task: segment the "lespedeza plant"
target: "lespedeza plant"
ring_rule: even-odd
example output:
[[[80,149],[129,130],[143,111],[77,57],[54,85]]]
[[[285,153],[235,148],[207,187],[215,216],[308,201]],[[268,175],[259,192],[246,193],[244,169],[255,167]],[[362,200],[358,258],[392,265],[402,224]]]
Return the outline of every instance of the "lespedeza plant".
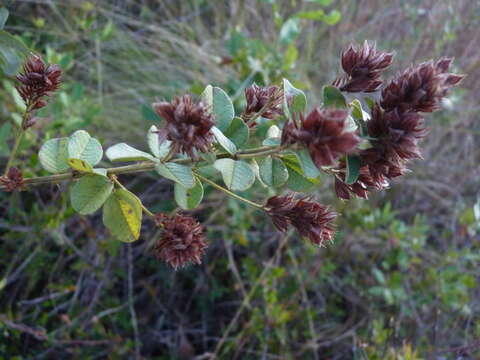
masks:
[[[305,94],[285,79],[279,84],[263,87],[253,84],[245,90],[246,106],[237,117],[232,102],[222,89],[208,85],[198,99],[188,94],[170,100],[154,103],[152,108],[165,122],[148,129],[146,137],[150,153],[136,149],[123,142],[107,148],[105,155],[112,162],[129,162],[133,164],[116,167],[96,168],[104,155],[101,143],[82,129],[67,137],[48,140],[41,147],[39,157],[43,168],[54,175],[24,178],[19,168],[12,167],[17,147],[13,149],[0,183],[4,191],[24,190],[31,185],[72,181],[70,196],[72,207],[80,214],[92,214],[103,207],[103,222],[115,237],[124,242],[139,240],[143,214],[148,215],[161,231],[152,248],[153,255],[177,269],[189,263],[199,263],[208,245],[204,226],[185,212],[198,206],[203,199],[205,186],[210,186],[267,214],[277,229],[285,233],[291,226],[315,245],[321,246],[334,239],[336,213],[329,207],[302,193],[315,186],[321,173],[333,177],[336,195],[345,201],[355,196],[366,198],[371,191],[387,189],[391,180],[406,173],[408,160],[422,157],[418,144],[427,134],[422,113],[436,111],[451,87],[458,84],[464,76],[448,73],[452,59],[441,59],[412,66],[383,86],[382,74],[393,62],[393,53],[381,51],[366,41],[362,47],[351,46],[343,52],[341,62],[344,74],[323,89],[323,99],[308,112]],[[22,124],[17,140],[33,125],[35,110],[47,105],[47,100],[60,87],[61,73],[59,66],[45,64],[38,55],[31,55],[17,79],[19,83],[17,88],[26,106]],[[118,175],[152,170],[174,183],[175,200],[181,210],[171,213],[154,214],[143,205],[140,199],[120,182]],[[256,182],[275,191],[279,194],[261,201],[246,198],[238,193],[250,188]],[[271,124],[264,139],[257,135],[258,126],[263,123]],[[355,94],[376,92],[380,92],[379,100],[375,101]],[[296,191],[282,194],[284,188]],[[221,175],[223,184],[218,181],[216,174]]]

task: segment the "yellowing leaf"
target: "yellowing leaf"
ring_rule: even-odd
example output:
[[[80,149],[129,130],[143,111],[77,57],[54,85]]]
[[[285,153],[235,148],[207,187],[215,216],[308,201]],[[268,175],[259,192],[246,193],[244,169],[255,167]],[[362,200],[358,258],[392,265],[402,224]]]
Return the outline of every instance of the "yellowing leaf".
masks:
[[[120,188],[110,195],[103,207],[103,221],[105,225],[112,233],[116,237],[120,240],[126,242],[132,242],[139,239],[142,217],[142,208],[141,201],[135,195],[128,191]]]
[[[83,172],[92,173],[93,171],[93,169],[91,165],[84,160],[72,158],[70,158],[69,160],[68,158],[68,163],[71,168],[78,171]]]
[[[128,202],[122,199],[118,199],[119,205],[125,219],[129,227],[131,232],[136,239],[139,237],[140,233],[140,224],[138,219],[135,215],[134,207]]]

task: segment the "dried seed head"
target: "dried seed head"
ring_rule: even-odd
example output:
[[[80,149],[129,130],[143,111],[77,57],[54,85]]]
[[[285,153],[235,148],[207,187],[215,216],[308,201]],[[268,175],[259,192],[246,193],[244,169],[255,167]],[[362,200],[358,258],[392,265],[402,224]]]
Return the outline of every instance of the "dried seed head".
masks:
[[[458,85],[465,76],[446,72],[454,59],[448,58],[443,58],[436,62],[432,60],[410,68],[389,83],[382,91],[382,99],[380,103],[383,108],[388,111],[396,109],[401,112],[409,111],[420,112],[432,112],[440,108],[442,98],[446,96],[450,87]]]
[[[367,129],[368,135],[374,139],[370,141],[373,147],[378,149],[379,152],[383,152],[383,156],[392,163],[400,163],[411,159],[422,158],[418,145],[418,141],[427,135],[427,131],[424,127],[424,120],[418,113],[412,112],[399,112],[396,108],[390,111],[384,111],[377,105],[373,108],[371,120],[367,124]]]
[[[341,161],[339,167],[337,168],[338,172],[335,181],[335,192],[338,198],[349,200],[354,195],[366,199],[368,198],[369,191],[374,190],[383,190],[389,186],[388,177],[372,177],[368,165],[362,166],[360,169],[358,178],[356,182],[352,184],[345,184],[346,170],[346,166],[345,161]]]
[[[245,89],[245,94],[247,105],[242,116],[246,121],[263,109],[264,110],[261,116],[268,119],[272,119],[283,113],[282,106],[283,94],[279,87],[275,86],[260,87],[254,83],[253,85]],[[255,122],[249,125],[254,126]]]
[[[165,119],[167,123],[165,128],[159,131],[159,136],[161,140],[167,139],[171,141],[175,153],[184,153],[195,159],[198,157],[196,152],[207,152],[213,140],[213,135],[210,130],[214,124],[214,118],[207,106],[202,102],[195,102],[188,94],[181,97],[176,97],[170,102],[153,103],[153,107],[158,115]]]
[[[162,228],[162,232],[159,238],[153,246],[154,255],[159,259],[164,261],[175,269],[183,267],[190,262],[199,264],[207,246],[203,226],[193,218],[189,216],[178,213],[173,216],[169,216],[164,214],[157,214],[155,220],[158,226]]]
[[[393,60],[393,53],[377,51],[375,44],[370,44],[365,40],[363,47],[356,49],[352,44],[342,54],[342,68],[348,76],[335,81],[334,85],[340,87],[341,91],[354,92],[373,92],[379,89],[382,83],[381,76],[384,70],[390,66]]]
[[[271,217],[272,221],[279,231],[285,232],[290,225],[294,226],[301,235],[308,238],[314,244],[319,246],[323,245],[325,241],[332,241],[335,233],[333,222],[336,218],[337,214],[329,209],[330,208],[313,201],[308,197],[296,199],[290,194],[285,196],[276,196],[269,198],[265,206],[266,211]]]
[[[405,165],[405,161],[400,161],[396,159],[389,158],[381,149],[373,147],[360,152],[360,156],[362,163],[368,167],[369,175],[373,182],[377,185],[376,188],[380,189],[388,187],[389,180],[403,175],[408,172],[408,170]],[[381,187],[382,183],[386,186]]]
[[[0,177],[0,183],[4,188],[4,190],[8,192],[12,192],[16,190],[23,190],[25,186],[23,176],[20,170],[15,167],[11,167],[7,173],[6,175]]]
[[[38,109],[46,105],[46,101],[44,98],[52,95],[60,86],[62,73],[58,65],[46,65],[40,57],[32,53],[23,67],[23,72],[17,75],[16,77],[20,84],[16,86],[19,93],[27,106],[31,106],[32,109]]]
[[[294,120],[285,124],[282,133],[282,144],[292,144],[297,143],[307,148],[316,166],[319,167],[333,165],[339,157],[354,150],[360,140],[355,133],[345,131],[346,121],[348,114],[347,110],[329,109],[322,109],[316,108],[305,117],[300,113],[300,125]]]

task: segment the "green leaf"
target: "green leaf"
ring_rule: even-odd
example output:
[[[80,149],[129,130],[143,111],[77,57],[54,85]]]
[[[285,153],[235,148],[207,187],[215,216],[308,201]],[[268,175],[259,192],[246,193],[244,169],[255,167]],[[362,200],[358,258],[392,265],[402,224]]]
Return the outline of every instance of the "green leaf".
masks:
[[[281,130],[276,125],[272,125],[267,131],[266,138],[267,139],[263,140],[262,145],[267,146],[271,146],[280,145],[281,141]]]
[[[304,175],[308,178],[317,178],[320,174],[319,170],[313,162],[309,153],[308,150],[302,149],[304,150],[299,150],[296,154],[298,159]]]
[[[1,8],[0,9],[0,30],[2,30],[3,29],[8,18],[9,14],[8,10],[4,7],[3,7]]]
[[[250,159],[250,165],[254,173],[256,179],[258,179],[260,184],[264,187],[268,187],[267,186],[262,180],[260,176],[260,168],[255,158],[251,158],[253,159]]]
[[[27,57],[30,52],[30,51],[21,40],[18,39],[9,33],[3,30],[0,30],[0,48],[4,48],[4,47],[13,49],[21,54],[22,55]]]
[[[103,156],[103,150],[101,145],[97,139],[91,137],[85,130],[79,130],[70,136],[68,143],[68,152],[69,158],[84,160],[92,166],[94,166],[99,163]]]
[[[3,47],[0,46],[0,65],[2,65],[2,69],[4,73],[10,76],[15,75],[18,71],[23,61],[23,58],[19,56],[17,52],[13,48]]]
[[[281,138],[279,137],[271,137],[273,138],[268,138],[264,140],[263,139],[262,145],[267,146],[276,146],[281,144]]]
[[[325,86],[323,92],[324,102],[324,106],[327,107],[331,107],[335,108],[346,109],[347,107],[347,103],[345,98],[339,89],[333,86]]]
[[[350,103],[350,105],[352,109],[352,117],[356,124],[356,126],[360,128],[360,135],[362,136],[366,136],[367,134],[367,126],[366,121],[370,120],[370,115],[366,112],[364,111],[360,102],[357,98]]]
[[[235,115],[234,110],[233,104],[231,100],[227,94],[220,88],[214,86],[213,91],[213,110],[217,126],[221,131],[225,131],[230,125]]]
[[[158,161],[151,155],[145,152],[136,149],[125,143],[120,143],[109,147],[106,151],[106,155],[109,160],[113,162],[120,161],[124,162],[131,161],[144,161],[142,160]]]
[[[313,2],[317,3],[322,6],[326,6],[325,7],[330,5],[333,1],[334,0],[306,0],[309,2]]]
[[[104,205],[103,210],[103,223],[112,233],[115,237],[124,242],[132,242],[138,239],[140,235],[142,216],[142,208],[141,201],[135,195],[128,191],[123,189],[118,189],[109,196]]]
[[[291,43],[288,47],[284,54],[282,69],[285,71],[287,71],[293,67],[298,58],[298,50],[295,44],[296,43]]]
[[[352,109],[352,115],[355,119],[368,120],[370,117],[370,115],[366,112],[363,110],[361,103],[358,99],[354,99],[350,104],[350,105]]]
[[[371,111],[375,105],[375,100],[373,98],[369,97],[364,97],[364,100],[367,105],[370,109]]]
[[[194,187],[188,189],[177,183],[175,183],[174,188],[174,196],[177,203],[182,209],[186,210],[190,210],[196,208],[201,202],[203,198],[204,192],[202,183],[197,179]]]
[[[95,168],[93,169],[93,173],[94,173],[98,175],[106,177],[108,172],[107,169],[103,168]]]
[[[346,132],[351,132],[355,131],[358,127],[357,121],[352,117],[353,116],[348,115],[345,122],[343,131]]]
[[[216,153],[212,151],[213,152],[200,153],[200,157],[205,161],[208,163],[213,164],[216,159]]]
[[[290,44],[292,42],[297,38],[301,31],[300,26],[300,22],[298,18],[293,17],[289,19],[282,25],[279,35],[279,40],[281,44],[286,45]]]
[[[175,182],[187,188],[192,188],[195,184],[195,179],[192,172],[191,168],[187,166],[170,162],[165,163],[158,163],[155,167],[156,171],[162,176]]]
[[[291,114],[297,112],[301,112],[305,111],[307,104],[307,100],[304,92],[294,87],[287,79],[283,79],[283,86],[284,92],[283,107],[285,114],[289,118],[291,118]]]
[[[331,26],[336,25],[341,19],[341,13],[337,10],[333,10],[329,12],[329,14],[324,16],[322,20],[327,24]]]
[[[2,69],[7,75],[12,76],[16,74],[25,57],[29,55],[29,50],[22,42],[12,35],[4,30],[0,30],[0,64],[2,67]]]
[[[318,178],[316,179],[307,178],[293,168],[287,165],[287,168],[289,176],[287,181],[286,186],[290,189],[297,192],[307,192],[313,190],[317,186],[319,182]]]
[[[230,159],[220,159],[215,161],[214,166],[217,170],[221,172],[225,185],[231,190],[243,191],[247,189],[252,186],[255,180],[255,176],[253,171],[250,165],[243,161],[238,161]]]
[[[69,166],[73,169],[80,172],[93,173],[93,168],[89,163],[84,160],[72,158],[71,157],[68,161]]]
[[[287,168],[289,176],[286,185],[291,190],[299,192],[305,192],[309,191],[313,189],[317,186],[319,182],[319,178],[309,178],[304,175],[302,168],[297,156],[293,154],[283,155],[282,159]]]
[[[144,120],[150,121],[154,121],[158,122],[161,121],[161,117],[149,106],[145,104],[142,104],[141,109],[142,116]]]
[[[215,117],[216,125],[221,131],[226,131],[229,127],[235,115],[234,110],[233,104],[231,100],[227,94],[221,88],[215,87],[208,85],[203,92],[201,96],[202,100],[205,104],[211,108],[211,110]]]
[[[347,163],[347,168],[346,181],[345,179],[346,184],[352,184],[356,182],[359,176],[361,164],[361,161],[359,157],[355,155],[347,155],[346,161]]]
[[[159,159],[163,159],[169,153],[171,146],[171,141],[165,140],[161,145],[159,142],[158,132],[157,134],[158,128],[154,125],[152,125],[149,130],[147,136],[147,140],[150,150],[153,155]]]
[[[72,187],[70,193],[71,204],[74,210],[83,215],[94,213],[96,211],[101,207],[110,195],[114,187],[114,185],[112,181],[104,176],[92,174],[93,175],[86,175],[80,178]]]
[[[245,144],[248,140],[249,136],[249,129],[247,124],[239,117],[235,117],[228,128],[223,134],[232,141],[238,148]]]
[[[39,152],[39,159],[42,166],[46,170],[52,173],[60,173],[65,171],[69,169],[68,158],[68,143],[69,139],[65,137],[66,138],[58,138],[49,140],[44,143]]]
[[[204,90],[200,96],[201,98],[203,103],[212,108],[213,106],[213,88],[211,85],[207,85]]]
[[[269,138],[277,138],[281,137],[281,132],[280,128],[276,125],[271,125],[267,131],[266,137]]]
[[[218,175],[218,171],[212,166],[214,165],[207,165],[196,169],[197,172],[201,175],[208,178],[213,178]]]
[[[304,19],[313,20],[323,20],[325,13],[323,10],[319,9],[318,10],[306,11],[299,12],[294,16],[296,17]]]
[[[211,128],[211,131],[215,137],[217,141],[221,146],[223,148],[231,155],[233,155],[237,152],[237,148],[235,144],[229,139],[225,136],[221,130],[214,126],[214,127]]]
[[[260,163],[259,168],[259,174],[261,179],[266,185],[276,187],[282,186],[288,179],[288,172],[286,167],[283,162],[279,159],[268,156]]]

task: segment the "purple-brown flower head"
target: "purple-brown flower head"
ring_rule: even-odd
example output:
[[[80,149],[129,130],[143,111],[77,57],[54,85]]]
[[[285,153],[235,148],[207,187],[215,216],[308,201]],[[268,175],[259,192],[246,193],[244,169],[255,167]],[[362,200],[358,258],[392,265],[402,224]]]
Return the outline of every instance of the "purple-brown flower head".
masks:
[[[313,161],[318,168],[333,165],[339,157],[354,150],[360,140],[355,133],[345,131],[345,124],[348,114],[347,110],[331,109],[322,109],[316,108],[305,117],[300,113],[300,125],[296,120],[288,122],[284,127],[282,133],[282,144],[292,144],[297,143],[306,147],[311,155]]]
[[[335,178],[335,192],[338,198],[350,200],[352,195],[355,195],[361,198],[367,199],[370,190],[381,190],[387,188],[389,184],[386,177],[380,177],[372,178],[368,165],[362,166],[360,169],[358,178],[356,182],[352,184],[345,184],[346,170],[346,165],[344,161],[342,161],[337,169],[339,172]]]
[[[396,108],[402,112],[406,111],[423,112],[432,112],[440,108],[442,98],[446,96],[450,87],[458,85],[464,76],[447,72],[453,59],[447,58],[443,58],[436,62],[432,60],[407,69],[405,72],[390,82],[382,91],[382,95],[381,106],[387,111]]]
[[[383,152],[383,156],[393,163],[397,163],[408,160],[418,158],[422,158],[420,151],[417,145],[419,140],[426,136],[427,131],[423,126],[423,119],[418,113],[412,112],[399,112],[396,108],[390,111],[384,111],[376,104],[372,112],[372,118],[367,124],[367,129],[368,135],[372,138],[371,142],[373,146]]]
[[[385,154],[383,150],[379,148],[372,147],[361,151],[359,155],[363,164],[368,166],[369,175],[374,183],[378,185],[377,188],[381,189],[381,184],[386,184],[382,188],[388,187],[388,180],[401,176],[408,172],[408,170],[405,166],[405,161],[400,161],[396,158],[393,159],[388,157],[388,154]]]
[[[200,264],[203,255],[208,245],[205,239],[204,230],[203,226],[191,217],[178,213],[173,216],[169,216],[164,214],[157,214],[155,218],[156,224],[163,229],[160,237],[153,246],[154,255],[159,259],[164,261],[175,269],[183,267],[190,262]]]
[[[61,77],[62,73],[58,65],[46,65],[40,57],[32,53],[23,67],[23,72],[17,75],[16,77],[20,84],[16,86],[19,93],[27,106],[32,109],[38,109],[46,105],[46,101],[44,98],[52,95],[59,87],[61,83]]]
[[[393,62],[393,53],[377,51],[374,43],[373,45],[365,41],[363,47],[356,49],[352,44],[342,54],[342,68],[348,76],[340,81],[336,81],[335,85],[340,87],[341,91],[354,92],[375,92],[382,84],[381,76],[383,72]]]
[[[157,114],[166,120],[167,123],[165,128],[159,131],[159,135],[160,141],[167,139],[171,141],[175,153],[181,152],[186,154],[193,158],[197,158],[197,151],[202,152],[207,152],[213,140],[213,135],[210,130],[214,124],[214,118],[207,106],[202,102],[195,102],[188,94],[181,97],[176,97],[170,102],[153,103],[153,107]]]
[[[25,186],[23,176],[20,170],[15,167],[11,167],[8,171],[6,175],[2,176],[0,176],[0,183],[4,188],[4,190],[8,192],[12,192],[16,190],[23,190]]]
[[[265,206],[266,211],[271,217],[272,221],[279,231],[283,232],[287,231],[288,227],[291,225],[295,227],[302,237],[307,237],[314,244],[319,246],[323,245],[325,241],[332,241],[335,233],[333,222],[338,215],[327,207],[311,200],[309,197],[295,199],[293,194],[283,196],[276,196],[269,198]]]
[[[247,104],[242,117],[246,120],[263,110],[262,114],[261,116],[268,119],[272,119],[283,113],[282,106],[283,93],[279,87],[274,86],[261,87],[255,84],[245,89],[245,95]],[[254,126],[254,123],[249,125]]]

